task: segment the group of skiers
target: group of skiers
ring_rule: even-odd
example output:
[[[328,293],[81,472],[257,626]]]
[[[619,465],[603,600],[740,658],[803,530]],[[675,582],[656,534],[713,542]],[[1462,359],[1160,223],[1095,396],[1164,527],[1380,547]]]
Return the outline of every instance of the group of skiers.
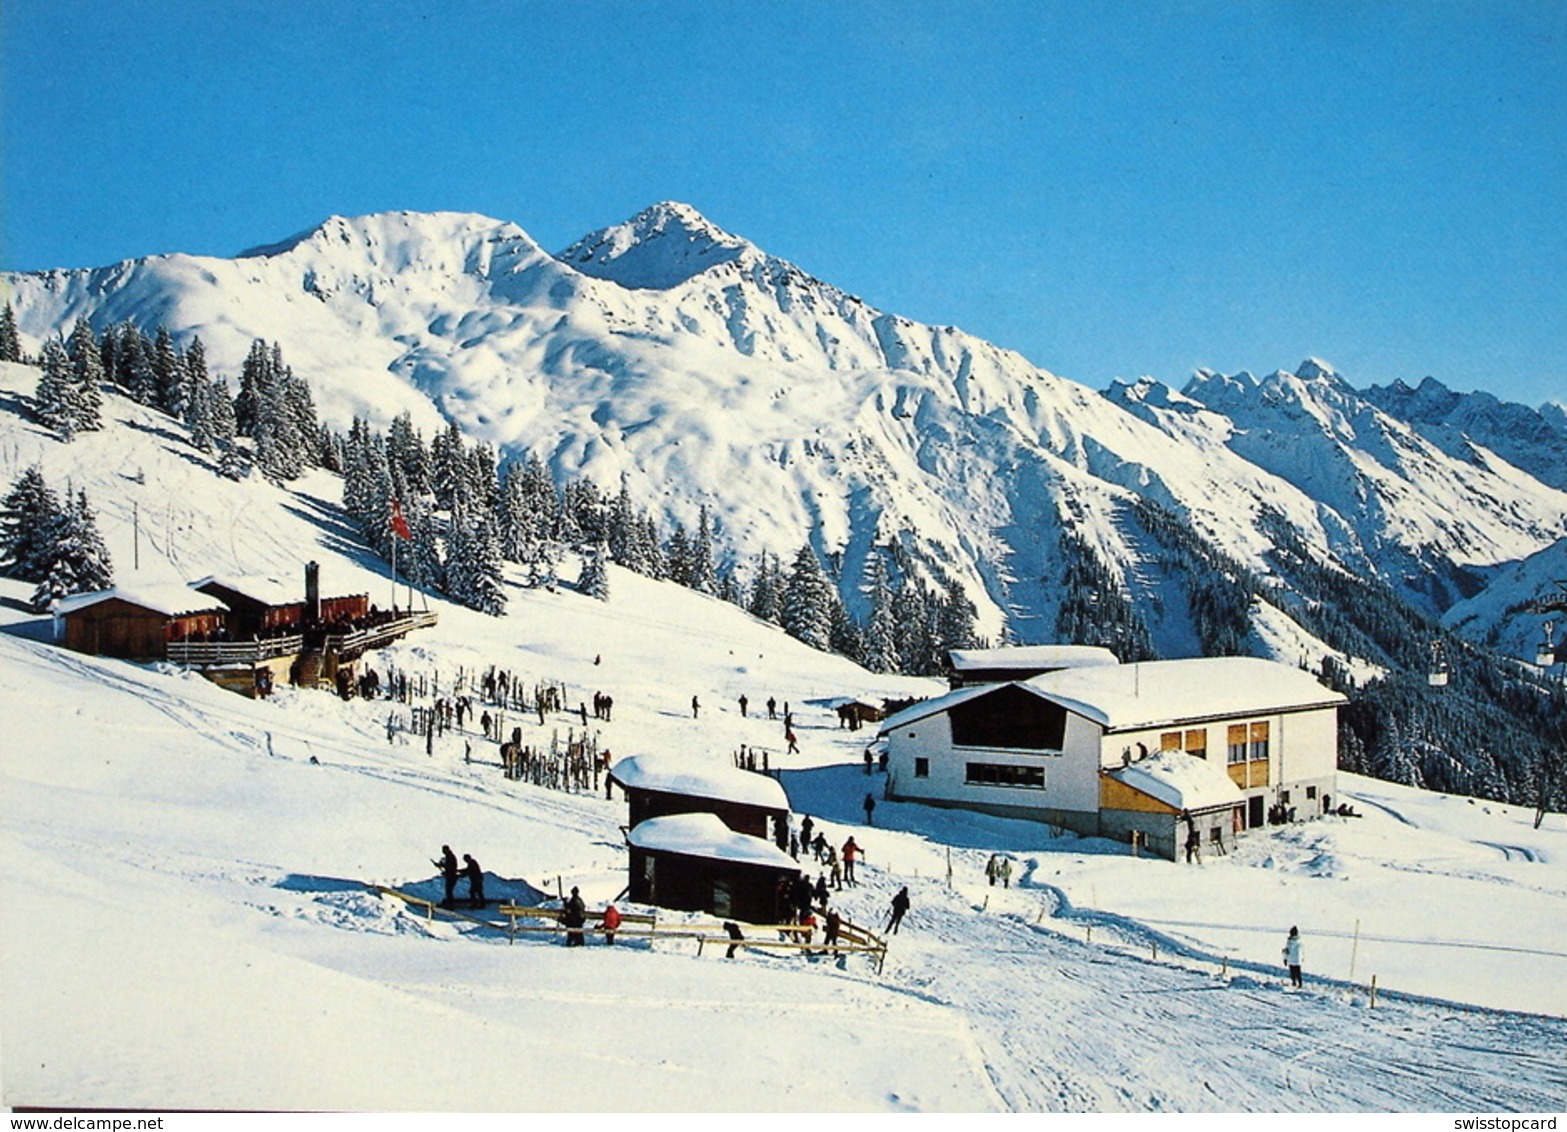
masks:
[[[432,862],[441,872],[444,890],[441,908],[452,909],[456,908],[455,889],[460,875],[466,877],[469,887],[469,908],[480,909],[487,907],[483,889],[484,879],[482,867],[470,854],[463,854],[463,866],[459,868],[457,858],[449,845],[443,845],[441,858]]]

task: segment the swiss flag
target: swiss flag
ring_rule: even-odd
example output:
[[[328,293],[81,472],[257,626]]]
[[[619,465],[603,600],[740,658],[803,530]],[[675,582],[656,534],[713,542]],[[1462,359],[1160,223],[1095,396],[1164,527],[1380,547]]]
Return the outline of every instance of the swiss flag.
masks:
[[[399,501],[393,498],[390,502],[391,529],[395,537],[406,540],[411,538],[411,531],[403,515]]]

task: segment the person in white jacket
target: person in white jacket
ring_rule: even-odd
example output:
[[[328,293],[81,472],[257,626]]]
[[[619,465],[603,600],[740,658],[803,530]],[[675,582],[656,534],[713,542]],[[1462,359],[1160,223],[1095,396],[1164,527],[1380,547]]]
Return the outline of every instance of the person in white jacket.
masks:
[[[1292,926],[1283,949],[1283,960],[1289,971],[1292,987],[1302,987],[1301,950],[1301,940],[1298,927]]]

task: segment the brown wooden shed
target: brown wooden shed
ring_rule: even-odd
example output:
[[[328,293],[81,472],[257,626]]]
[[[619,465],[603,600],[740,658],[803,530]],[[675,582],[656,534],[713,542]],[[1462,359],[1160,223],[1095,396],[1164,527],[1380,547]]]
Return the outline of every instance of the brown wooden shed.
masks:
[[[780,784],[770,777],[715,761],[664,755],[644,755],[624,759],[612,766],[609,777],[627,793],[630,808],[629,823],[633,828],[650,819],[674,814],[713,813],[731,830],[757,838],[774,839],[779,829],[787,829],[788,799]]]
[[[228,610],[210,598],[181,585],[121,587],[63,598],[56,607],[57,636],[67,647],[79,652],[137,660],[165,659],[169,642],[221,631],[225,623]]]
[[[779,902],[783,883],[792,883],[800,873],[799,864],[768,841],[732,831],[712,813],[684,813],[649,819],[633,828],[630,834],[630,899],[635,902],[756,923],[777,923],[784,911]]]

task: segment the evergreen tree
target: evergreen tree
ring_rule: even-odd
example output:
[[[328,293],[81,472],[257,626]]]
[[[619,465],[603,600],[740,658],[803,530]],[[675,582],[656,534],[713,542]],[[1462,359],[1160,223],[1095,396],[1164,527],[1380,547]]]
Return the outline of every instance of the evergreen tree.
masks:
[[[171,333],[165,325],[157,327],[152,354],[152,369],[154,384],[154,404],[175,419],[184,420],[188,395],[184,368],[174,346]]]
[[[807,543],[796,554],[783,593],[781,624],[785,631],[810,646],[822,650],[829,649],[831,641],[832,609],[833,596],[830,585],[813,550]]]
[[[44,580],[47,570],[47,537],[62,509],[59,499],[46,483],[40,465],[34,464],[24,471],[0,505],[0,570],[8,576],[34,583]]]
[[[965,589],[960,582],[953,580],[948,587],[948,593],[940,608],[938,624],[939,648],[944,653],[953,649],[970,649],[977,646],[978,640],[975,630],[977,611],[972,601],[967,598]]]
[[[676,521],[664,548],[664,559],[668,579],[682,586],[690,587],[692,579],[692,547],[682,524]]]
[[[492,515],[471,516],[460,498],[457,507],[453,510],[446,571],[447,591],[452,598],[473,609],[494,616],[504,614],[506,602],[499,542]]]
[[[578,581],[578,588],[580,592],[602,601],[609,601],[609,585],[607,567],[608,549],[606,544],[602,542],[583,553],[581,569]]]
[[[709,511],[705,504],[700,507],[698,526],[689,546],[688,585],[699,592],[712,594],[716,589],[716,579],[713,562],[712,531]]]
[[[865,664],[872,672],[889,673],[901,671],[901,664],[897,644],[897,632],[892,608],[893,598],[885,558],[878,552],[873,551],[867,560],[864,588],[870,602],[870,612],[865,633]]]
[[[782,586],[780,565],[775,557],[764,551],[760,556],[746,608],[754,616],[761,620],[776,624],[780,623],[782,603]]]
[[[80,491],[74,504],[59,511],[45,533],[47,545],[44,550],[43,577],[31,598],[33,608],[41,612],[47,610],[55,599],[78,593],[101,591],[113,585],[112,565],[85,493]]]
[[[66,441],[73,439],[79,429],[82,409],[70,362],[64,346],[57,337],[51,337],[44,342],[41,358],[42,372],[35,392],[34,411],[39,421]]]
[[[66,345],[66,351],[71,361],[74,392],[78,407],[77,431],[96,431],[102,428],[102,384],[106,378],[99,346],[86,320],[78,320]]]
[[[212,439],[220,452],[227,453],[236,449],[237,427],[233,400],[225,379],[217,377],[210,382],[207,400],[210,415]]]
[[[8,301],[0,312],[0,362],[22,362],[22,353],[19,331],[14,311],[11,305]]]

